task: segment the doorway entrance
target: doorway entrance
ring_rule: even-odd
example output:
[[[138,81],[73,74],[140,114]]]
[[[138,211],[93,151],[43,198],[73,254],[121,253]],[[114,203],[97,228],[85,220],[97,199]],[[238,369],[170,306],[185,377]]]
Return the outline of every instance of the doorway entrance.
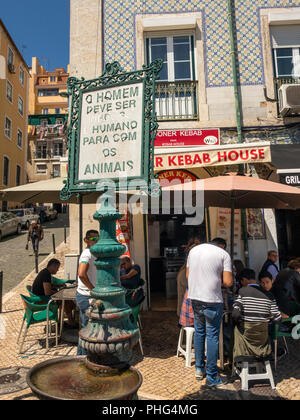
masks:
[[[150,215],[148,221],[148,228],[149,236],[148,240],[149,254],[150,294],[150,309],[156,311],[177,311],[177,275],[181,267],[185,264],[186,258],[186,247],[190,239],[197,237],[201,243],[206,240],[206,235],[205,222],[198,226],[185,225],[186,216],[182,215]]]

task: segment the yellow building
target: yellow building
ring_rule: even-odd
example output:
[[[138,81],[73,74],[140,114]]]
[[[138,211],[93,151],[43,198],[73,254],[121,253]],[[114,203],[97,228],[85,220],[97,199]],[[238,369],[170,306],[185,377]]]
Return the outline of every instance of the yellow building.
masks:
[[[29,90],[28,145],[27,174],[29,182],[33,182],[61,176],[66,165],[66,159],[67,153],[65,135],[66,124],[68,116],[68,99],[60,94],[67,91],[67,82],[69,75],[64,68],[56,68],[52,71],[47,71],[39,62],[38,58],[33,57],[30,71],[31,77],[29,83]]]
[[[21,185],[26,183],[27,137],[28,94],[28,90],[29,70],[27,65],[5,26],[0,18],[0,123],[0,189]],[[7,206],[13,207],[15,205],[4,201],[0,203],[3,210],[6,210]]]

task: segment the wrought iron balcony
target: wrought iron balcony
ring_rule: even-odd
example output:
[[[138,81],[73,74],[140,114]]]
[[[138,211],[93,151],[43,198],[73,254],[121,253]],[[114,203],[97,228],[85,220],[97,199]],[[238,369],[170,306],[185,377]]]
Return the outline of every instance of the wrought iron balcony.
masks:
[[[34,154],[34,159],[47,159],[45,160],[52,159],[57,159],[61,157],[66,157],[66,151],[51,151],[53,150],[41,151],[37,150]]]
[[[194,120],[198,119],[197,104],[197,81],[176,81],[174,82],[156,82],[155,95],[156,104],[155,102],[157,117],[159,121],[176,120]]]

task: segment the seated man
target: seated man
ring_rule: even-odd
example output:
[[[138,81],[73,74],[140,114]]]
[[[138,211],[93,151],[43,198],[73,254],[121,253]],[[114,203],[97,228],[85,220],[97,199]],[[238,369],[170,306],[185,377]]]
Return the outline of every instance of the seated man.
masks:
[[[127,256],[122,258],[121,270],[122,269],[124,269],[125,273],[125,274],[120,275],[121,284],[124,288],[131,289],[135,289],[139,287],[140,278],[141,274],[141,270],[139,266],[137,264],[133,265],[129,257],[128,258]]]
[[[300,314],[300,264],[297,260],[293,260],[288,263],[287,268],[280,271],[272,287],[271,291],[275,298],[277,302],[279,308],[282,313],[285,314],[285,318]]]
[[[280,322],[281,316],[275,300],[271,293],[263,289],[260,285],[256,284],[255,278],[248,281],[248,285],[240,289],[236,300],[233,305],[232,317],[236,325],[234,331],[234,340],[233,361],[239,356],[244,356],[265,357],[270,355],[272,350],[269,338],[268,325],[271,320],[275,322]]]
[[[57,292],[57,289],[52,287],[52,275],[55,275],[59,269],[60,265],[60,261],[53,258],[48,262],[47,267],[40,271],[36,277],[33,283],[32,288],[32,293],[42,298],[42,300],[49,300],[50,296]],[[72,317],[72,311],[75,306],[73,302],[66,300],[64,306],[66,315],[70,326],[74,326],[75,324]],[[61,307],[61,301],[58,301],[58,306]]]

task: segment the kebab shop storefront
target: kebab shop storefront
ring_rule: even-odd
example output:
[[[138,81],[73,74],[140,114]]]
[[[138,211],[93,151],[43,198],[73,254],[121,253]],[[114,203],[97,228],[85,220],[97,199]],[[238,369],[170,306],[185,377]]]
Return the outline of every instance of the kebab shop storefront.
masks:
[[[216,129],[206,130],[159,130],[155,143],[154,167],[156,175],[162,185],[168,181],[182,183],[214,176],[219,173],[230,172],[235,172],[239,164],[259,164],[271,162],[270,143],[256,143],[220,145],[220,130]],[[205,211],[205,217],[203,223],[199,225],[185,225],[185,215],[177,214],[171,210],[171,214],[148,215],[148,245],[150,289],[150,305],[152,310],[177,310],[177,274],[185,261],[187,244],[191,238],[198,238],[201,242],[216,236],[221,236],[230,244],[230,209],[210,208]],[[236,252],[235,259],[243,259],[243,251],[241,217],[240,211],[237,209],[235,231],[235,246]]]

